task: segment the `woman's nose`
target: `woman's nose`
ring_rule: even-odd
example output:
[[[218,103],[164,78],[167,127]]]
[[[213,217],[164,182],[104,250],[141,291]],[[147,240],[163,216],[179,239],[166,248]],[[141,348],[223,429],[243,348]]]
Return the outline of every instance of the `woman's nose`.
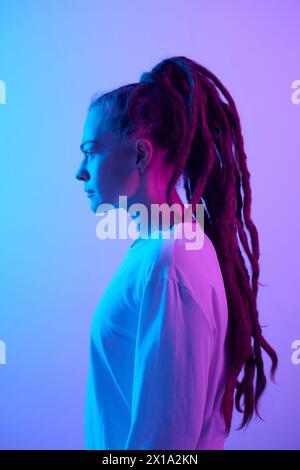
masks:
[[[90,176],[88,172],[85,168],[81,167],[83,166],[81,165],[78,170],[76,174],[76,179],[77,179],[81,181],[88,181],[90,178]]]

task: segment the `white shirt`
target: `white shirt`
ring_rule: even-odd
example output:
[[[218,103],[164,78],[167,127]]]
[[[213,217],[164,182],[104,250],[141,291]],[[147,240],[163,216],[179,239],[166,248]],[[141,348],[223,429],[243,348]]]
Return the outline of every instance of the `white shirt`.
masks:
[[[223,449],[225,437],[225,425],[219,409],[227,377],[225,362],[225,339],[228,317],[227,302],[223,280],[216,252],[209,238],[204,233],[204,246],[198,250],[186,250],[186,238],[174,238],[174,225],[168,239],[139,238],[131,245],[98,304],[91,323],[90,358],[85,409],[85,449],[149,449],[164,450]],[[186,222],[182,225],[184,233]]]

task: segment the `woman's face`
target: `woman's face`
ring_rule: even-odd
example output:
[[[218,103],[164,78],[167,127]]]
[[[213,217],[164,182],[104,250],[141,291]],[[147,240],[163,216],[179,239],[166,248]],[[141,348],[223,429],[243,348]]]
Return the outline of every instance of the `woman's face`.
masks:
[[[84,188],[90,201],[91,208],[95,213],[99,205],[105,203],[111,204],[116,208],[118,208],[119,195],[130,195],[135,191],[138,184],[138,173],[136,170],[133,145],[129,142],[125,142],[112,131],[105,123],[104,116],[102,108],[92,108],[88,113],[84,127],[81,148],[83,154],[83,158],[76,174],[76,178],[84,182]]]

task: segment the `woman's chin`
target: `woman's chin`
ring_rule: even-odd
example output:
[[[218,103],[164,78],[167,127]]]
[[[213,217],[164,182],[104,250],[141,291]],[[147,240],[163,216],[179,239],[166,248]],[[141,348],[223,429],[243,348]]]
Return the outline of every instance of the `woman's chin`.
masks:
[[[107,207],[103,206],[103,202],[99,201],[99,199],[93,198],[91,201],[90,207],[93,212],[98,214],[98,215],[102,213],[106,213],[107,211]]]
[[[98,209],[99,204],[95,199],[91,199],[90,203],[90,207],[93,212],[96,213],[97,211],[97,207]]]

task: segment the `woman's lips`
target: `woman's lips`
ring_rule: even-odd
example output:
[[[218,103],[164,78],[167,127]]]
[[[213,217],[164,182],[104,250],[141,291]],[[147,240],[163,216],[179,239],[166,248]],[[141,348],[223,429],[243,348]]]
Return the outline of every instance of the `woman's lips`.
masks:
[[[87,192],[87,197],[90,198],[94,195],[94,192]]]

